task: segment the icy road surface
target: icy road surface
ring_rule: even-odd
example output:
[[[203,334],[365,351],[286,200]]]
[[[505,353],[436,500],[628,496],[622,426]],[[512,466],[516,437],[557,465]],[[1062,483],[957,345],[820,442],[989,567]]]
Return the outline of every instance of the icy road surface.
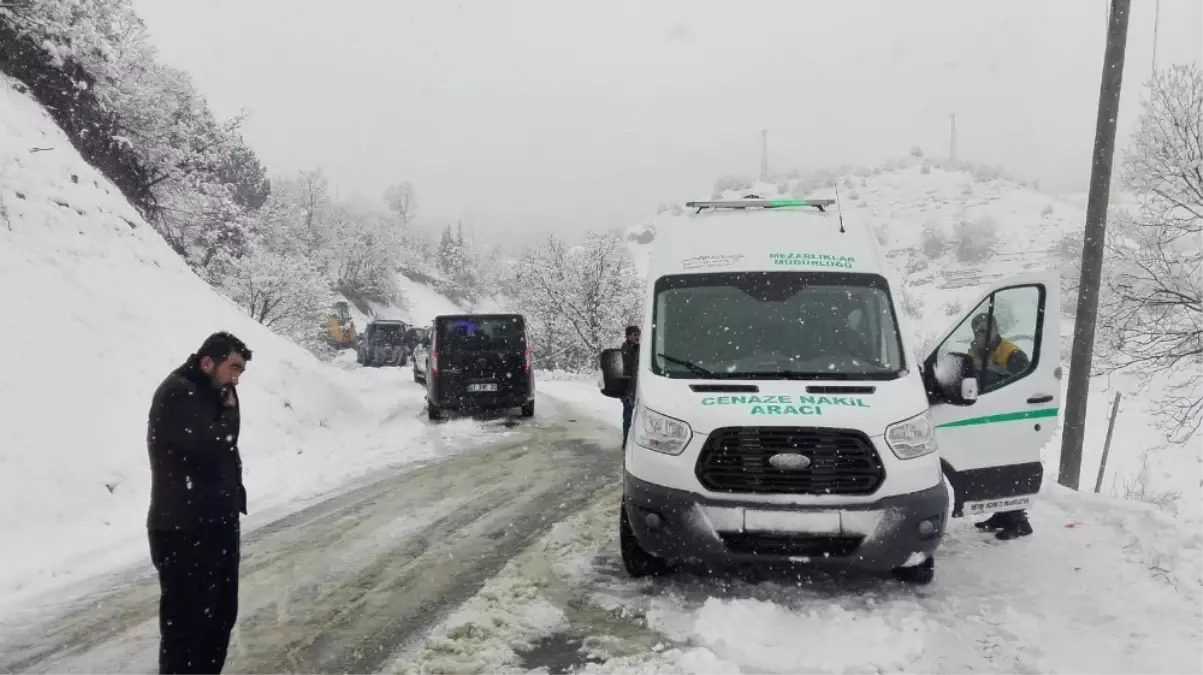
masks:
[[[540,400],[540,416],[500,435],[496,441],[399,475],[390,475],[244,535],[240,610],[226,671],[246,673],[305,672],[369,672],[385,667],[391,657],[472,596],[513,558],[557,523],[596,501],[601,489],[618,483],[621,460],[613,430],[582,417],[579,421],[552,400]],[[157,664],[157,581],[143,571],[104,596],[86,597],[45,622],[24,618],[0,628],[0,672],[154,672]]]

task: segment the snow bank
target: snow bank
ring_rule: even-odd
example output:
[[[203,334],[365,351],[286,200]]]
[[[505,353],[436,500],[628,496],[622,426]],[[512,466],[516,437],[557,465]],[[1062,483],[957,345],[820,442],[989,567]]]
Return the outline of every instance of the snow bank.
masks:
[[[239,388],[243,410],[241,447],[252,515],[333,486],[376,465],[414,459],[431,448],[396,441],[420,435],[421,394],[400,370],[351,373],[321,364],[312,355],[257,324],[199,279],[122,197],[118,190],[78,155],[66,137],[35,101],[16,91],[10,78],[0,76],[0,299],[12,322],[0,335],[0,349],[7,357],[5,384],[0,390],[0,536],[9,555],[0,564],[0,604],[82,576],[101,566],[142,556],[149,480],[145,433],[150,396],[157,385],[214,331],[227,329],[245,340],[255,354]],[[388,443],[363,441],[361,430],[368,423],[393,435]],[[385,409],[406,411],[381,422]]]

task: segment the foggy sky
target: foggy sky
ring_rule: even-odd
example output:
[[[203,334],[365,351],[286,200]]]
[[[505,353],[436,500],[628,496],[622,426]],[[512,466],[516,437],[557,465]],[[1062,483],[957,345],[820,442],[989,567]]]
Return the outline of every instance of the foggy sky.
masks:
[[[420,221],[431,226],[459,219],[483,239],[627,226],[655,214],[655,205],[705,196],[721,174],[757,175],[761,129],[769,129],[769,160],[772,171],[878,161],[919,145],[931,156],[948,154],[948,113],[957,112],[959,157],[997,164],[1052,191],[1083,191],[1087,185],[1106,24],[1105,0],[950,1],[750,0],[526,0],[204,0],[134,0],[164,61],[189,71],[220,117],[250,111],[244,134],[274,174],[321,166],[342,195],[377,199],[387,185],[407,178],[416,185]],[[1155,0],[1133,0],[1120,124],[1121,140],[1139,111],[1140,86],[1151,72]],[[1203,47],[1203,10],[1198,0],[1161,0],[1157,64],[1199,61]]]

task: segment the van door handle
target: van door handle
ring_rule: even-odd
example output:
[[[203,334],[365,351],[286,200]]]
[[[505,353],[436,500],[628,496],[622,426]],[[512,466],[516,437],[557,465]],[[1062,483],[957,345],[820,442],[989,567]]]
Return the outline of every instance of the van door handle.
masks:
[[[1051,395],[1037,395],[1027,399],[1027,403],[1032,404],[1038,404],[1050,402],[1055,398]]]

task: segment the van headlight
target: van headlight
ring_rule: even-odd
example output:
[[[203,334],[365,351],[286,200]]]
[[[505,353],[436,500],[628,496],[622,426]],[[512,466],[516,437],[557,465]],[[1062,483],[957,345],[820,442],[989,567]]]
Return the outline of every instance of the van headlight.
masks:
[[[647,449],[669,455],[680,455],[691,440],[692,430],[686,422],[660,414],[641,405],[637,408],[633,425],[635,435],[634,440],[636,444]]]
[[[886,442],[897,457],[904,460],[916,458],[936,452],[937,446],[934,429],[929,412],[925,412],[919,415],[893,424],[887,427],[885,435]]]

